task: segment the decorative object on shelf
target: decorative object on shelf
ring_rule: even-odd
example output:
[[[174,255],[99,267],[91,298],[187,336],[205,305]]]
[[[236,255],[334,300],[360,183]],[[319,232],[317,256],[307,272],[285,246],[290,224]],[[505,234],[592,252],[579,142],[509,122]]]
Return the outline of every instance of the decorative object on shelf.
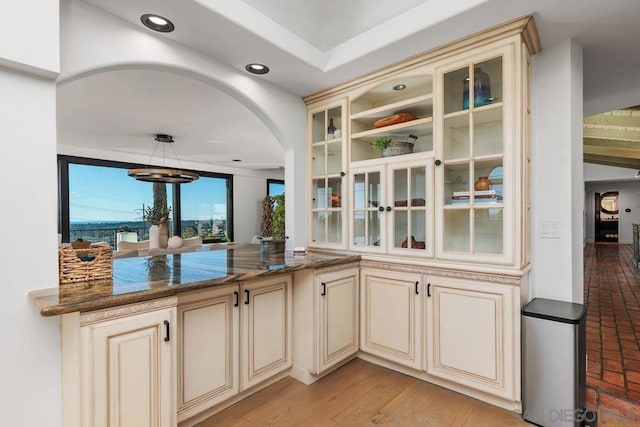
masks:
[[[479,67],[474,68],[474,106],[477,107],[483,106],[491,103],[492,101],[489,75],[485,72]]]
[[[491,97],[491,92],[489,75],[479,67],[475,67],[474,70],[474,83],[473,87],[474,91],[474,107],[478,107],[490,104],[495,99]],[[463,88],[462,107],[463,111],[469,108],[469,77],[462,80]]]
[[[337,129],[334,124],[333,122],[333,118],[330,118],[329,120],[329,124],[327,130],[327,134],[333,137],[334,134]]]
[[[171,267],[167,261],[167,255],[154,255],[146,259],[147,274],[149,286],[150,288],[165,286],[169,284],[169,280],[171,273]]]
[[[425,199],[423,198],[412,198],[411,201],[411,206],[414,207],[418,207],[425,206]],[[408,200],[397,200],[393,203],[395,207],[406,207],[408,202],[406,201]]]
[[[426,247],[425,242],[423,241],[418,241],[414,238],[413,234],[412,236],[410,236],[411,245],[410,247],[414,249],[425,249]],[[407,238],[402,242],[401,247],[404,248],[408,248],[409,246],[409,239]]]
[[[83,248],[75,248],[72,246],[66,246],[59,249],[59,283],[63,284],[86,281],[111,278],[113,275],[112,261],[113,257],[113,250],[107,243],[99,243],[83,242],[89,245]]]
[[[152,225],[149,230],[149,249],[165,248],[167,247],[168,235],[166,224],[172,208],[157,208],[149,206],[144,209],[143,216],[144,221],[151,223]]]
[[[374,122],[374,128],[378,128],[392,125],[409,121],[416,120],[418,117],[413,114],[409,113],[399,113],[394,115],[378,120]]]
[[[155,167],[151,166],[144,168],[138,168],[129,170],[128,175],[140,181],[150,182],[171,183],[189,183],[198,179],[199,175],[195,172],[184,170],[173,146],[174,140],[171,135],[163,134],[156,134],[155,138],[156,145],[149,159],[149,165],[160,143],[163,143],[162,150],[162,161],[163,167]],[[164,167],[165,161],[165,144],[169,144],[177,160],[180,165],[181,169],[168,168]]]
[[[331,207],[334,208],[340,208],[341,206],[341,196],[339,193],[335,193],[331,195]]]
[[[265,255],[283,253],[285,249],[286,238],[285,233],[285,197],[283,193],[282,195],[267,196],[263,199],[262,206],[261,235],[260,239],[261,249],[261,254]]]
[[[382,157],[386,157],[407,154],[413,153],[414,144],[418,137],[410,134],[406,141],[394,141],[389,137],[382,137],[378,138],[373,142],[373,146],[381,151]]]
[[[479,191],[484,191],[489,190],[492,184],[492,182],[489,178],[485,176],[482,176],[478,178],[478,179],[474,184],[474,190]]]
[[[336,129],[333,134],[335,139],[341,138],[342,134],[340,129]]]

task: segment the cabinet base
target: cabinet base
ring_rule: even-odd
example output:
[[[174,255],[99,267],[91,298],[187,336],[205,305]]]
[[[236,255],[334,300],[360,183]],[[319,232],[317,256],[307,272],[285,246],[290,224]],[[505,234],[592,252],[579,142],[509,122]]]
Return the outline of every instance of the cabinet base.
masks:
[[[324,377],[354,359],[357,356],[354,354],[332,366],[323,372],[319,374],[314,374],[310,372],[304,368],[300,367],[294,365],[289,372],[289,376],[306,385],[309,385]]]
[[[503,399],[484,392],[467,387],[434,377],[423,372],[402,366],[370,354],[359,352],[357,357],[368,362],[381,366],[442,387],[465,395],[502,408],[521,414],[522,412],[522,402]]]

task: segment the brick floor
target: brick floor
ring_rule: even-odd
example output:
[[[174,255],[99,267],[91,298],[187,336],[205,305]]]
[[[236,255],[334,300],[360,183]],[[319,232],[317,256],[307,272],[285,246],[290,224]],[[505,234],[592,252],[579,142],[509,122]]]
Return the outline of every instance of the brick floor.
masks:
[[[584,266],[585,301],[587,305],[587,407],[597,410],[603,425],[608,425],[607,421],[628,423],[636,425],[640,424],[640,349],[639,345],[640,331],[640,271],[632,263],[632,246],[625,244],[589,244],[585,247]]]

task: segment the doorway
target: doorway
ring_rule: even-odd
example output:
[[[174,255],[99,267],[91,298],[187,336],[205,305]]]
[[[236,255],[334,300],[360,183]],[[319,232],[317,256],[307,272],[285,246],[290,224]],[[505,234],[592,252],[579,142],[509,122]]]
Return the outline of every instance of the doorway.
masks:
[[[601,242],[611,242],[618,243],[619,232],[618,225],[619,217],[618,204],[618,191],[613,192],[595,193],[595,197],[594,216],[595,220],[594,239],[596,243]]]

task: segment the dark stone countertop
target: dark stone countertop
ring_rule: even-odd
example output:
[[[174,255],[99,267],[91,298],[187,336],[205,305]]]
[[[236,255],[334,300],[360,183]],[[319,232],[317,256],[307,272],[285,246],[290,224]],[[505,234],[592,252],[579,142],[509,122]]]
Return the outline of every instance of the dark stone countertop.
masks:
[[[54,288],[36,290],[29,293],[29,297],[42,316],[52,316],[75,312],[85,312],[175,295],[179,293],[229,283],[266,277],[276,274],[287,273],[307,268],[316,268],[358,261],[360,255],[341,255],[309,252],[304,256],[294,256],[290,251],[279,255],[261,256],[259,245],[248,244],[226,249],[166,255],[116,259],[113,262],[113,278],[64,285]]]

